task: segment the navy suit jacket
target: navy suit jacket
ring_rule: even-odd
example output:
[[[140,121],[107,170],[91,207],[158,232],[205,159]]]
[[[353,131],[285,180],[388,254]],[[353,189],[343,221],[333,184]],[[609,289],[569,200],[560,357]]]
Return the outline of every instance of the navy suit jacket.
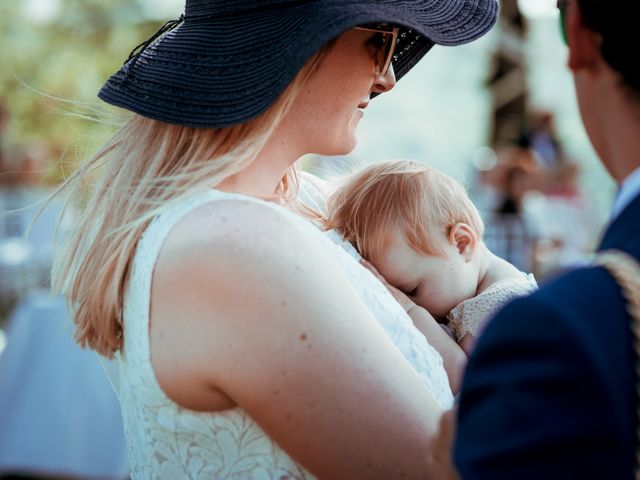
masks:
[[[568,272],[545,285],[531,296],[513,301],[490,322],[470,358],[463,382],[458,413],[458,426],[454,449],[454,461],[463,479],[512,480],[535,479],[633,479],[636,442],[636,379],[631,320],[619,288],[609,273],[602,268],[587,267]],[[640,261],[640,196],[637,196],[608,228],[599,250],[617,249],[627,252]]]

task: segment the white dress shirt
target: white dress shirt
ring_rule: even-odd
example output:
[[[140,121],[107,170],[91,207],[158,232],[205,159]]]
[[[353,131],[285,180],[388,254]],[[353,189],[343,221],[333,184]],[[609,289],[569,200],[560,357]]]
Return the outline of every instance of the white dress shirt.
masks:
[[[623,210],[632,202],[634,198],[640,194],[640,167],[638,167],[625,179],[621,185],[619,192],[614,202],[612,210],[612,220],[618,217]]]

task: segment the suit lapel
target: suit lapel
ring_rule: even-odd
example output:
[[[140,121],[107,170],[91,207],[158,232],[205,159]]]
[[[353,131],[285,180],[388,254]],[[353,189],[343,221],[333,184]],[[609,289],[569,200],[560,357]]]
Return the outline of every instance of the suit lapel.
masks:
[[[640,258],[640,194],[633,200],[608,227],[598,250],[601,251],[615,248],[622,249]]]

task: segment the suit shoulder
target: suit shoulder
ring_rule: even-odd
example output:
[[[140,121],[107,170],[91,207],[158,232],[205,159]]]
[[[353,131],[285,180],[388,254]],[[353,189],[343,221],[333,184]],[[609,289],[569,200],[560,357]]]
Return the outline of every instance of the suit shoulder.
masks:
[[[601,304],[603,299],[610,300],[621,299],[619,287],[611,275],[603,267],[585,266],[568,271],[558,275],[545,282],[536,294],[539,300],[552,305],[565,306],[575,309],[584,310],[589,310],[596,304]]]
[[[540,289],[528,296],[517,299],[496,315],[495,322],[502,323],[509,319],[518,318],[521,324],[534,322],[537,327],[559,328],[562,324],[571,329],[575,328],[582,329],[601,325],[606,318],[625,316],[625,303],[618,285],[611,275],[604,268],[588,266],[574,269],[563,273],[544,283]]]
[[[516,348],[528,348],[551,355],[559,355],[561,351],[570,353],[577,358],[588,359],[594,369],[610,382],[613,377],[621,379],[621,384],[628,382],[634,383],[633,360],[633,337],[625,302],[618,285],[604,268],[597,267],[587,267],[573,270],[560,275],[543,285],[540,289],[529,296],[515,300],[498,313],[487,327],[477,346],[477,350],[493,350],[497,347],[512,346]]]

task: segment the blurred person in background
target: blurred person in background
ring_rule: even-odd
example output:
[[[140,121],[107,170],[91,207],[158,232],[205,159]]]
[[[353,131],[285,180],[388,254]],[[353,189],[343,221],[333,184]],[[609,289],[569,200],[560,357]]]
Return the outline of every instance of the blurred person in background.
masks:
[[[562,158],[561,146],[556,133],[553,113],[543,111],[541,112],[535,112],[530,120],[531,126],[523,135],[523,141],[536,155],[536,162],[545,169],[550,170],[554,168]]]
[[[532,190],[539,188],[540,178],[540,169],[536,162],[532,150],[516,145],[501,147],[497,154],[498,162],[492,169],[483,175],[483,188],[490,188],[494,193],[493,202],[485,212],[486,233],[485,238],[487,245],[495,254],[511,263],[522,271],[535,272],[534,255],[536,241],[535,230],[524,215],[523,205],[526,194]]]
[[[524,215],[536,239],[535,257],[534,262],[536,272],[542,279],[560,270],[586,261],[594,246],[594,220],[590,211],[588,199],[583,195],[578,186],[580,171],[579,165],[568,160],[562,160],[545,175],[544,189],[530,193],[525,197],[524,208]]]
[[[599,248],[598,266],[577,268],[549,282],[531,296],[512,302],[491,321],[469,361],[461,393],[454,453],[455,463],[463,479],[632,479],[637,471],[638,423],[638,377],[632,314],[637,317],[640,293],[640,76],[640,65],[637,60],[637,21],[640,16],[640,3],[636,0],[559,0],[569,47],[569,66],[573,73],[581,115],[589,137],[604,166],[620,186],[609,224]],[[445,431],[453,425],[445,422]]]

